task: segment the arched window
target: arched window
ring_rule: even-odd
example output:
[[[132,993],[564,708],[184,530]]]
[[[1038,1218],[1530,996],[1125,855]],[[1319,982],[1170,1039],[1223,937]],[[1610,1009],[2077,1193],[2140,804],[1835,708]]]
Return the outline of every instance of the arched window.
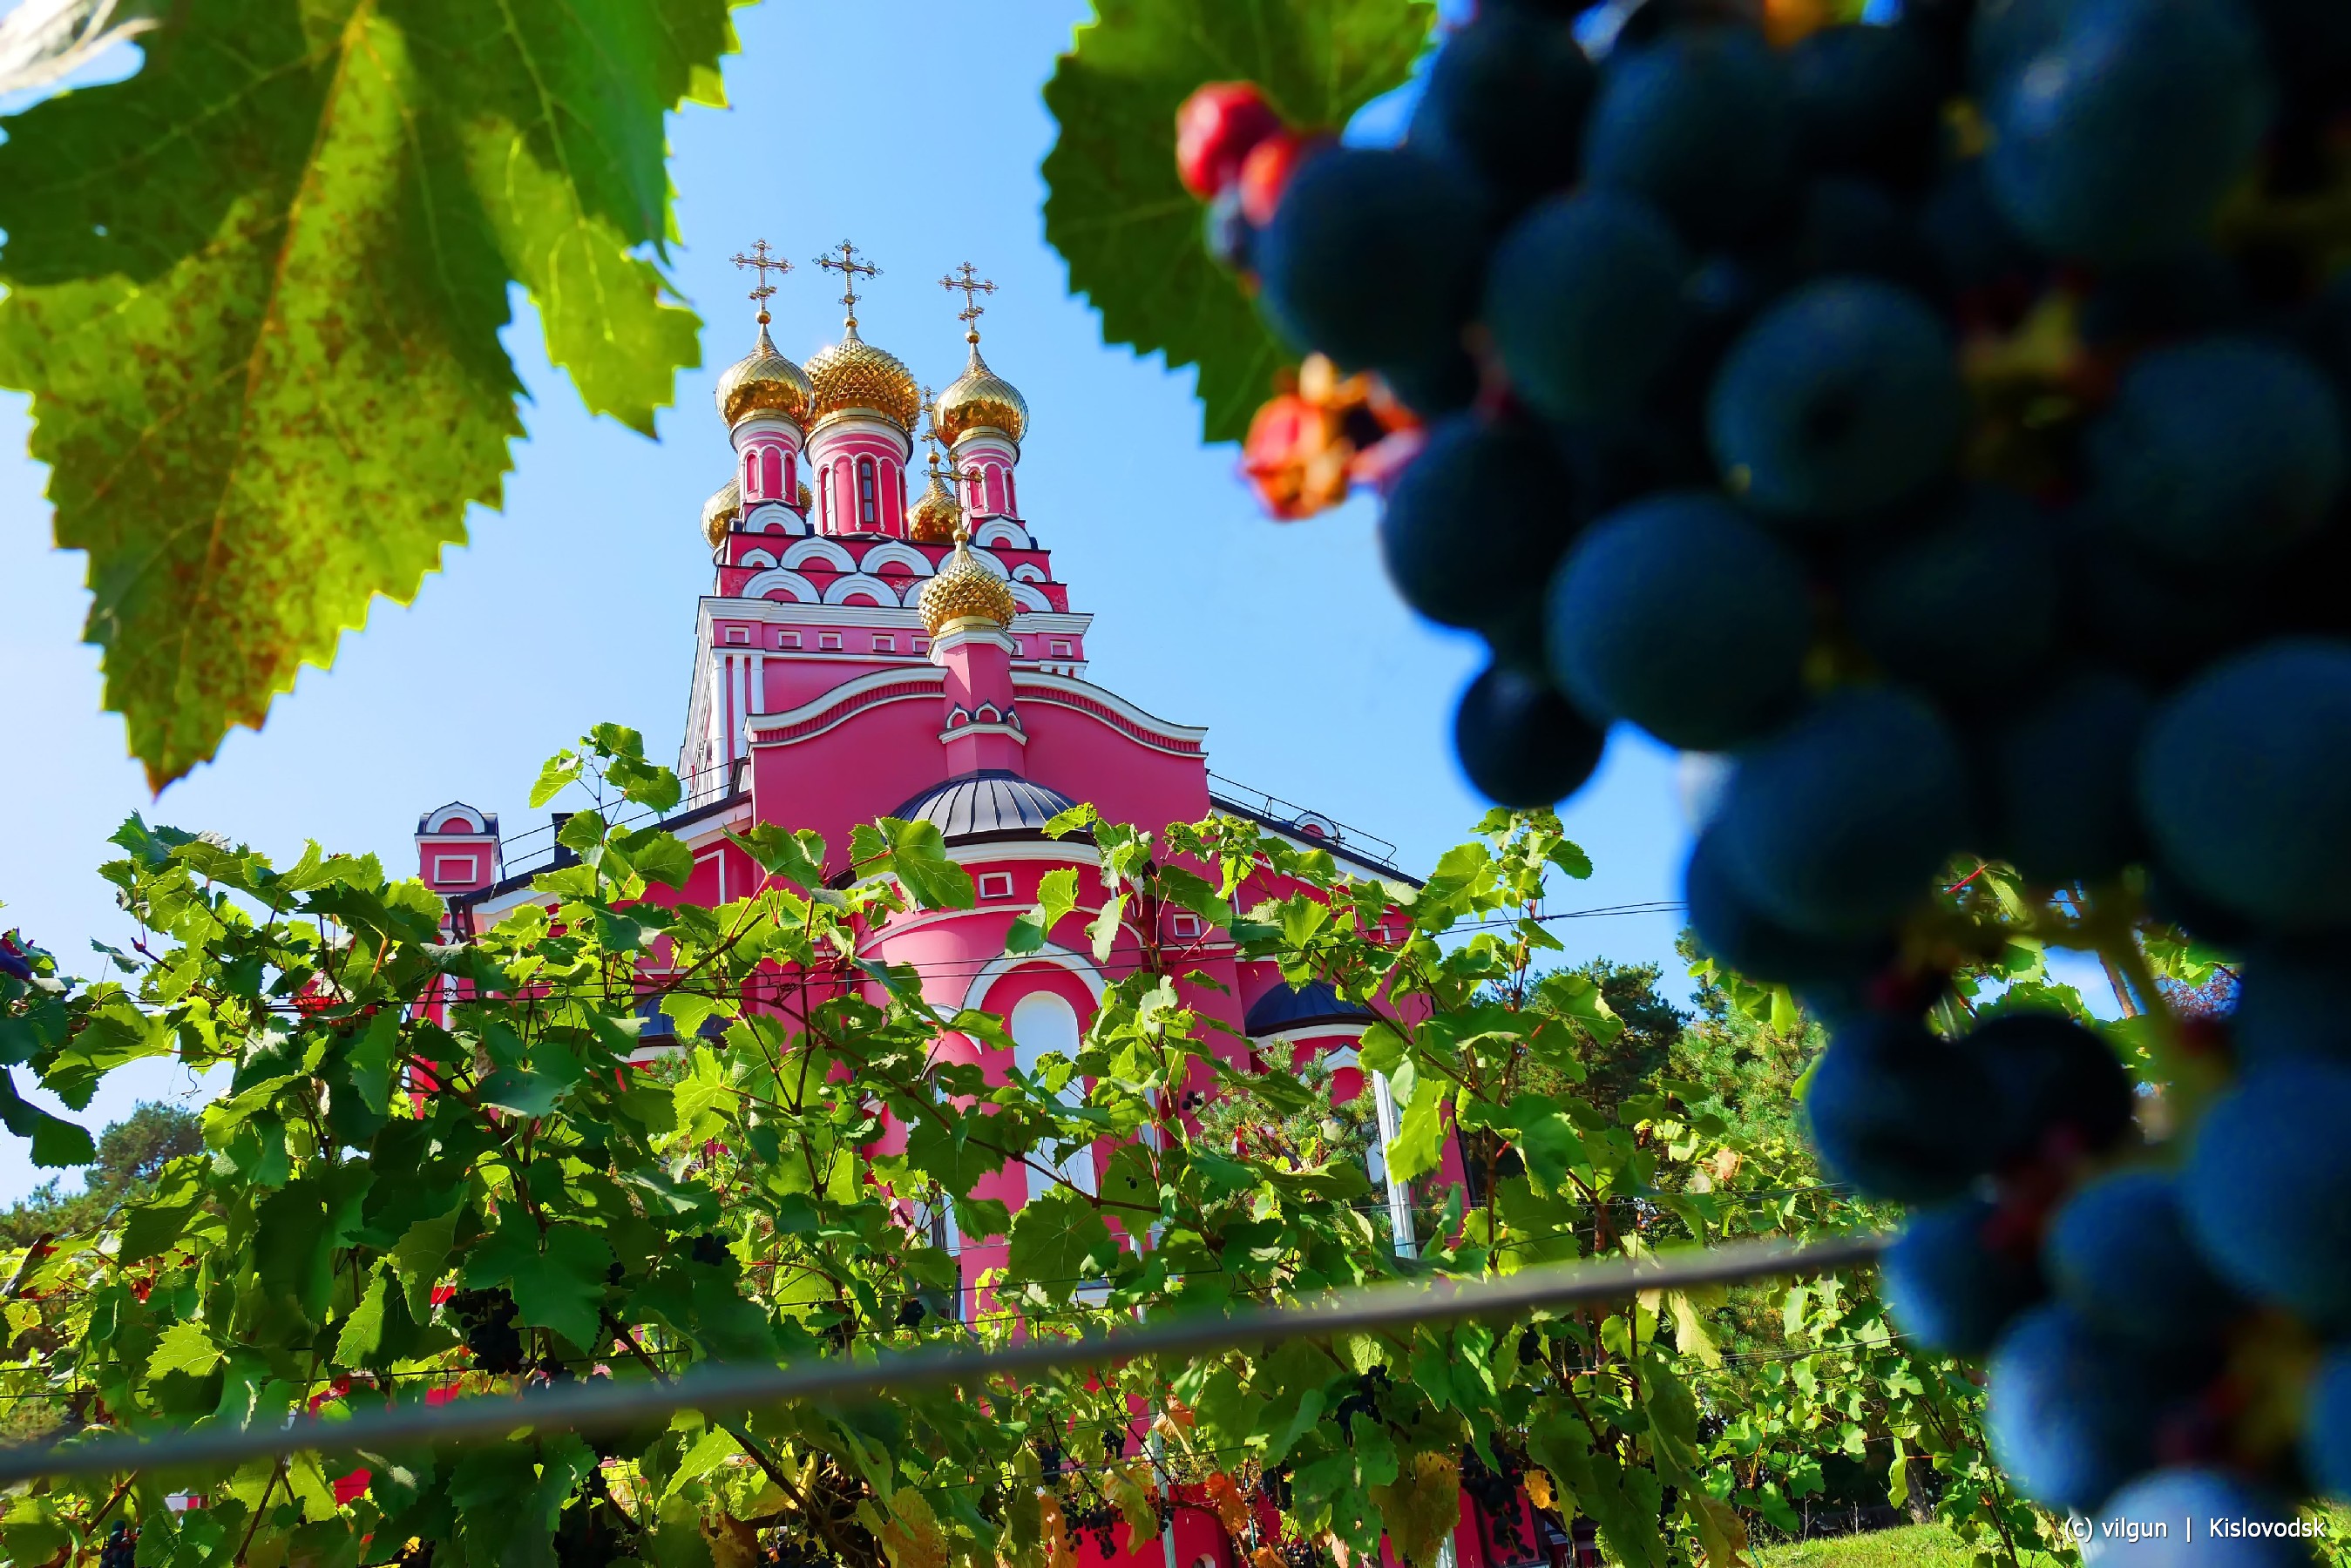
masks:
[[[861,529],[866,531],[879,530],[879,504],[875,464],[871,457],[861,457],[857,462],[859,524]]]
[[[1001,467],[991,464],[986,470],[987,504],[986,510],[991,515],[1002,514],[1005,511],[1004,472]]]
[[[1015,1004],[1008,1022],[1014,1040],[1016,1062],[1024,1074],[1033,1074],[1045,1055],[1052,1052],[1074,1062],[1080,1048],[1081,1032],[1076,1012],[1068,1002],[1053,992],[1036,992],[1023,997]],[[1057,1167],[1063,1177],[1086,1193],[1096,1192],[1096,1179],[1091,1145],[1081,1145],[1068,1150]],[[1059,1097],[1072,1106],[1083,1103],[1083,1084],[1074,1075]],[[1037,1196],[1047,1186],[1047,1179],[1033,1168],[1028,1172],[1030,1196]]]
[[[831,514],[831,472],[820,468],[818,480],[820,527],[830,533]]]
[[[1005,498],[1005,514],[1018,517],[1018,509],[1016,480],[1011,469],[1004,469]]]
[[[764,499],[773,500],[787,498],[784,491],[783,457],[780,448],[771,445],[765,448],[762,458],[762,479],[761,494]]]
[[[798,486],[796,477],[796,461],[793,455],[787,452],[784,459],[783,486],[776,498],[789,504],[798,504]]]
[[[744,459],[744,468],[741,483],[745,500],[752,499],[758,495],[757,452],[746,452]]]

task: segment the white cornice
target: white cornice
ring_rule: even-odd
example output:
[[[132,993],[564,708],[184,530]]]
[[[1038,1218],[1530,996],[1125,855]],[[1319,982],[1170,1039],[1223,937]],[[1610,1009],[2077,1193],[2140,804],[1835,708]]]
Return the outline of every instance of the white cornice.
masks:
[[[935,698],[945,687],[945,675],[923,663],[910,661],[901,666],[879,670],[844,681],[815,698],[790,710],[774,713],[749,715],[747,727],[756,735],[760,732],[786,729],[818,717],[832,708],[871,691],[911,681],[921,683],[926,689],[907,698]]]
[[[705,595],[698,602],[697,629],[705,644],[712,642],[708,633],[715,620],[747,621],[775,625],[869,627],[876,629],[921,628],[920,614],[913,607],[896,607],[819,605],[805,602]],[[1091,612],[1029,611],[1017,616],[1012,631],[1049,636],[1083,636],[1093,619]]]
[[[975,722],[943,729],[936,738],[943,744],[960,738],[987,735],[1006,737],[1025,747],[1028,738],[1022,731],[1008,724]]]
[[[1015,670],[1016,700],[1021,688],[1079,697],[1102,704],[1134,725],[1169,738],[1204,743],[1208,732],[1205,727],[1186,726],[1160,719],[1105,689],[1081,679],[1050,674],[1043,670]]]

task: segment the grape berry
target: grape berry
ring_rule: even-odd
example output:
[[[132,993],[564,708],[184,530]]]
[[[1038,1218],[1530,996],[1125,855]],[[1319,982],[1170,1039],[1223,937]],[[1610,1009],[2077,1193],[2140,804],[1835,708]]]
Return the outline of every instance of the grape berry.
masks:
[[[1706,953],[1752,978],[1790,986],[1831,1029],[1803,1106],[1823,1164],[1865,1196],[1926,1205],[1885,1261],[1885,1290],[1905,1330],[1932,1349],[1986,1360],[1996,1454],[2034,1501],[2118,1518],[2281,1517],[2312,1486],[2351,1497],[2351,1012],[2342,999],[2351,888],[2351,256],[2338,221],[2351,193],[2351,8],[2336,0],[1873,0],[1867,24],[1807,27],[1801,6],[1767,7],[1772,37],[1718,5],[1648,0],[1587,15],[1576,0],[1486,0],[1439,51],[1403,147],[1335,146],[1314,128],[1266,128],[1260,102],[1221,83],[1184,110],[1180,158],[1218,258],[1261,281],[1260,308],[1292,347],[1377,376],[1427,427],[1417,457],[1384,470],[1380,547],[1396,589],[1422,615],[1482,637],[1491,658],[1458,707],[1453,739],[1472,784],[1509,806],[1550,805],[1585,783],[1615,722],[1720,761],[1726,778],[1685,870],[1688,921]],[[2148,1016],[2131,1026],[2166,1080],[2138,1086],[2105,1034],[2016,992],[1953,987],[1958,970],[1994,967],[1959,909],[1989,857],[2042,913],[2083,921]],[[2235,1015],[2181,1026],[2141,977],[2155,943],[2227,960]],[[2260,1537],[2152,1547],[2133,1560],[2230,1564],[2295,1561],[2295,1543]],[[1377,1398],[1366,1386],[1333,1412],[1342,1425]]]

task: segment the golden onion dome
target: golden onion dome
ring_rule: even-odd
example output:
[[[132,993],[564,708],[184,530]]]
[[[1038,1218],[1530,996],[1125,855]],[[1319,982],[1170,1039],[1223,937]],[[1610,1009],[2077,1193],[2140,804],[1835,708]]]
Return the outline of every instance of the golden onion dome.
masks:
[[[756,413],[772,412],[800,425],[807,423],[812,393],[810,375],[778,351],[770,338],[763,312],[754,349],[721,374],[715,391],[715,401],[730,430]]]
[[[731,478],[706,501],[703,512],[703,532],[712,549],[716,550],[739,515],[741,507],[741,494],[739,479]]]
[[[925,627],[934,638],[960,622],[984,621],[1000,628],[1009,627],[1019,608],[1008,584],[986,569],[970,552],[967,535],[958,534],[955,551],[921,589],[917,607]]]
[[[908,536],[919,543],[943,543],[954,537],[962,510],[940,472],[934,454],[926,488],[907,513]]]
[[[915,379],[904,364],[890,353],[868,344],[858,336],[853,317],[846,322],[842,341],[818,350],[809,362],[808,372],[813,389],[809,416],[811,424],[836,413],[855,410],[874,410],[911,433],[921,411],[921,397]]]
[[[941,436],[951,445],[971,431],[985,428],[1001,431],[1017,446],[1024,437],[1029,419],[1029,407],[1019,390],[987,367],[980,354],[976,333],[967,337],[970,347],[967,369],[938,396],[933,416]]]

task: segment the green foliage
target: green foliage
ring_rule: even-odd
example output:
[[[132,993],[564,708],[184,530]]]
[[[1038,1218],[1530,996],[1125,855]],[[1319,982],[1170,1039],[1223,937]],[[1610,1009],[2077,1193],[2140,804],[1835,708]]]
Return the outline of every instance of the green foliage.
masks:
[[[1947,1527],[1936,1523],[1808,1541],[1760,1550],[1755,1555],[1756,1568],[1971,1568],[1975,1552]],[[2038,1568],[2061,1561],[2046,1554],[2028,1552],[2020,1559],[2026,1568]]]
[[[1081,26],[1044,91],[1060,134],[1044,164],[1046,236],[1069,264],[1071,286],[1102,312],[1104,339],[1163,356],[1170,368],[1196,364],[1205,440],[1238,441],[1256,408],[1272,392],[1275,372],[1295,359],[1262,325],[1238,281],[1208,258],[1201,240],[1202,207],[1177,181],[1175,161],[1175,111],[1195,88],[1210,80],[1254,80],[1273,107],[1295,126],[1338,130],[1362,105],[1402,84],[1428,40],[1437,10],[1427,0],[1297,0],[1270,6],[1253,0],[1097,0],[1094,21]]]
[[[26,1246],[44,1233],[70,1231],[92,1227],[119,1199],[149,1192],[166,1163],[202,1148],[200,1118],[183,1106],[142,1101],[126,1119],[109,1126],[96,1143],[93,1168],[86,1173],[83,1191],[65,1194],[55,1178],[0,1214],[0,1241],[10,1246]]]
[[[763,890],[717,909],[650,902],[677,840],[617,815],[677,798],[632,732],[601,728],[549,767],[548,785],[590,800],[560,835],[577,860],[540,875],[533,898],[469,940],[443,941],[439,900],[368,860],[310,851],[284,869],[249,850],[132,819],[106,873],[147,934],[113,980],[0,979],[0,1012],[24,1070],[82,1104],[111,1065],[155,1054],[230,1075],[195,1147],[110,1137],[108,1156],[141,1182],[88,1226],[9,1258],[0,1392],[16,1424],[269,1424],[318,1398],[357,1407],[582,1376],[664,1380],[702,1361],[768,1362],[1066,1334],[1405,1276],[1474,1276],[1809,1225],[1777,1169],[1662,1079],[1601,1105],[1579,1085],[1627,1032],[1604,993],[1638,1000],[1642,971],[1546,971],[1545,879],[1587,865],[1551,817],[1495,815],[1418,889],[1351,879],[1331,859],[1230,817],[1148,833],[1071,812],[1102,871],[1047,885],[1039,920],[1102,923],[1103,909],[1196,909],[1247,957],[1393,1013],[1361,1047],[1402,1106],[1385,1168],[1422,1180],[1416,1246],[1389,1232],[1362,1111],[1334,1115],[1326,1067],[1264,1059],[1207,1015],[1182,954],[1155,951],[1111,983],[1077,1053],[995,1082],[939,1043],[1008,1044],[1000,1019],[943,1012],[916,971],[852,963],[863,933],[909,909],[957,907],[970,890],[916,824],[869,824],[841,865],[815,836],[763,828],[738,841],[777,873]],[[0,1536],[13,1561],[93,1549],[110,1516],[135,1522],[147,1568],[392,1561],[413,1538],[455,1566],[598,1552],[660,1568],[731,1568],[778,1543],[864,1568],[1068,1568],[1071,1531],[1088,1518],[1155,1521],[1172,1481],[1228,1500],[1238,1548],[1264,1546],[1249,1499],[1277,1500],[1283,1537],[1370,1552],[1386,1532],[1425,1561],[1468,1460],[1541,1467],[1550,1506],[1591,1515],[1620,1561],[1729,1564],[1745,1535],[1726,1460],[1698,1418],[1736,1392],[1713,1389],[1713,1303],[1669,1294],[1542,1316],[1178,1359],[831,1406],[708,1412],[595,1438],[524,1432],[492,1449],[327,1454],[233,1472],[37,1486],[10,1501]],[[1008,1245],[977,1293],[962,1285],[953,1233]],[[1457,1131],[1487,1157],[1474,1205],[1454,1185]],[[1098,1192],[1071,1181],[1071,1151],[1114,1147]],[[694,1042],[643,1039],[648,999]],[[1132,1455],[1147,1425],[1166,1450],[1164,1478]],[[1032,1196],[1014,1212],[992,1186],[1008,1168]],[[208,1506],[174,1515],[164,1497],[201,1490]],[[339,1505],[334,1480],[364,1470],[364,1490]]]
[[[684,101],[719,103],[718,59],[735,46],[726,0],[592,0],[589,5],[483,6],[455,0],[193,0],[144,36],[145,68],[126,81],[57,96],[7,119],[0,155],[0,384],[34,393],[33,455],[50,464],[57,545],[89,552],[88,639],[105,648],[106,697],[158,788],[212,755],[231,724],[256,725],[304,662],[324,663],[378,593],[405,602],[448,543],[463,543],[466,505],[497,504],[521,389],[498,337],[518,284],[588,406],[649,434],[677,369],[699,363],[696,318],[671,301],[656,256],[674,237],[663,116]]]

